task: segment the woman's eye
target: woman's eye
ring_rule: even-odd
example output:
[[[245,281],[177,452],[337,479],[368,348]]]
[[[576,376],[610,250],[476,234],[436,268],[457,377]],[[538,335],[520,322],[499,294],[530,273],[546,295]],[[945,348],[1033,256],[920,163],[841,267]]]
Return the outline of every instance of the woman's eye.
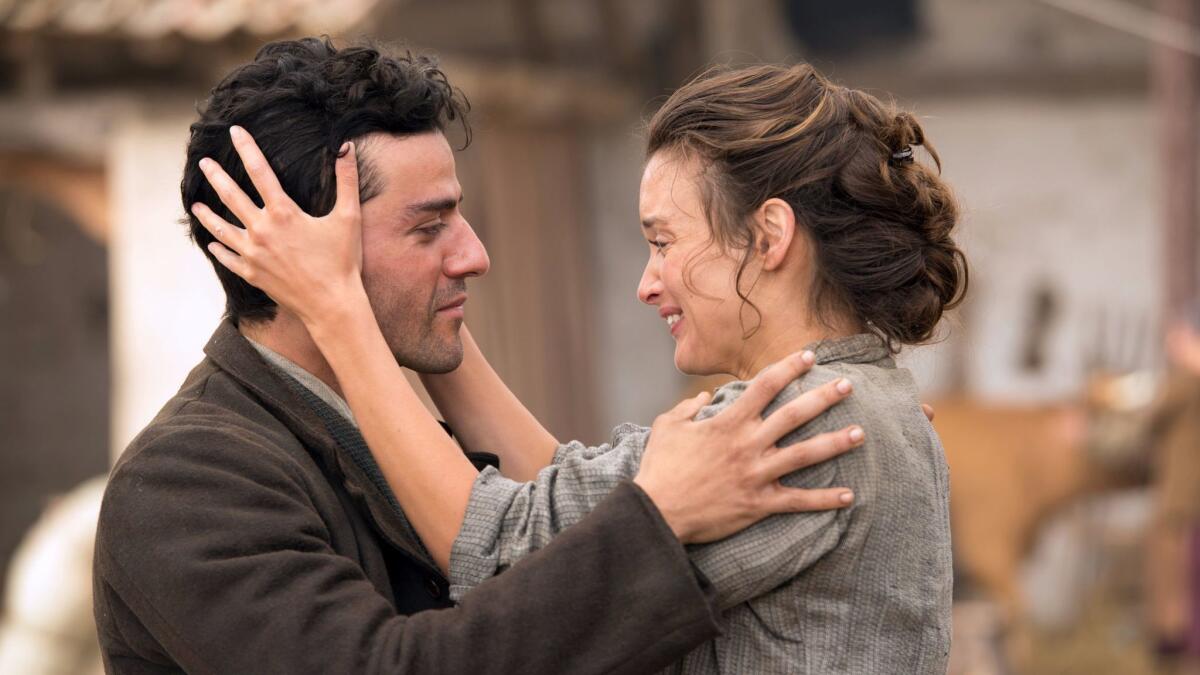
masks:
[[[653,240],[648,243],[660,253],[665,251],[669,243],[664,241],[658,240]]]

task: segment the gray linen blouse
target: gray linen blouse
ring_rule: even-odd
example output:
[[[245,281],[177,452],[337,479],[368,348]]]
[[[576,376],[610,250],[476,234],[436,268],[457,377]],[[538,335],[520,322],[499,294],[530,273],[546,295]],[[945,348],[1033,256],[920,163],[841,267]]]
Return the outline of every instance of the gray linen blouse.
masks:
[[[865,444],[841,456],[784,477],[786,486],[816,488],[847,486],[855,491],[855,503],[844,510],[772,516],[723,541],[688,547],[693,562],[717,588],[725,633],[698,648],[668,670],[673,673],[946,673],[951,633],[952,565],[948,505],[948,472],[940,442],[923,413],[910,372],[897,368],[877,336],[857,335],[813,344],[818,365],[786,388],[767,409],[768,414],[802,392],[842,376],[856,387],[848,399],[782,439],[782,446],[857,422],[866,430]],[[635,477],[649,434],[648,428],[627,424],[615,428],[611,443],[591,448],[574,441],[558,448],[553,461],[532,483],[517,483],[490,468],[481,473],[473,488],[464,523],[452,551],[449,574],[454,599],[548,543],[561,530],[577,522],[620,482]],[[721,387],[698,418],[711,417],[739,397],[748,383],[739,381]]]

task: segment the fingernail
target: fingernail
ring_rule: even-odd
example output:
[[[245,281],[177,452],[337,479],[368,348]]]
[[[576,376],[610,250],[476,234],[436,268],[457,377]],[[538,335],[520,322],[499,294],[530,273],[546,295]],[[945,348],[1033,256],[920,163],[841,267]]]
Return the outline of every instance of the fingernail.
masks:
[[[842,493],[839,497],[839,501],[843,504],[848,504],[852,503],[854,496],[852,492],[847,491]]]
[[[848,379],[842,378],[835,387],[840,393],[845,394],[850,393],[852,389],[852,385]]]
[[[346,156],[349,152],[352,144],[348,141],[343,143],[340,147],[337,155],[339,158]]]
[[[865,435],[863,429],[856,426],[851,429],[849,433],[849,437],[852,442],[858,443],[863,439]]]
[[[205,157],[200,159],[198,163],[200,169],[206,172],[214,161],[209,158]]]
[[[239,138],[245,133],[244,129],[237,125],[232,125],[229,130],[231,137],[235,138]]]
[[[815,353],[809,350],[805,350],[801,355],[802,361],[808,365],[812,365],[815,361]]]

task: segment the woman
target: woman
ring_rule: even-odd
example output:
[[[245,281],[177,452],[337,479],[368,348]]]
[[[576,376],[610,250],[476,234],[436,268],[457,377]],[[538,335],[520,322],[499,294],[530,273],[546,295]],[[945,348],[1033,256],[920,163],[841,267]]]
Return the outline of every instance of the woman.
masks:
[[[862,448],[788,476],[785,485],[819,488],[847,484],[856,490],[852,508],[775,517],[724,540],[691,550],[696,565],[711,581],[721,602],[726,633],[673,667],[677,672],[944,672],[949,648],[951,572],[946,468],[939,443],[921,410],[910,374],[895,367],[890,356],[901,345],[928,341],[943,311],[960,301],[966,285],[966,262],[950,236],[958,215],[950,191],[933,170],[914,160],[913,145],[926,145],[917,120],[862,92],[833,85],[808,66],[713,69],[675,92],[650,122],[639,210],[650,254],[637,295],[659,311],[676,342],[675,364],[687,374],[729,373],[739,379],[686,411],[705,419],[732,405],[759,368],[809,344],[818,364],[771,403],[768,412],[821,385],[856,396],[783,437],[780,447],[822,434],[844,433]],[[261,234],[253,246],[208,215],[204,224],[243,258],[215,243],[214,255],[301,317],[337,375],[392,488],[434,555],[444,562],[458,594],[509,566],[579,519],[620,481],[635,476],[651,429],[623,424],[606,446],[558,445],[507,393],[468,339],[462,368],[425,381],[448,421],[466,430],[464,445],[487,439],[514,450],[518,478],[549,462],[530,483],[515,482],[489,468],[476,478],[412,475],[397,459],[422,452],[388,425],[395,414],[390,395],[407,389],[396,372],[385,377],[389,356],[356,282],[354,228],[335,235],[288,231],[290,237],[341,237],[285,251],[281,238]],[[338,283],[328,283],[329,260],[339,261]],[[865,428],[842,428],[852,418]]]

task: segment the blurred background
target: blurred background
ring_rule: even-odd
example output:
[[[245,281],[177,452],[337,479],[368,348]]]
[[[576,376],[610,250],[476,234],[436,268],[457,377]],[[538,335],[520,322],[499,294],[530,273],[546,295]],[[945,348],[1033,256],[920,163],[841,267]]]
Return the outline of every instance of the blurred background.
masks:
[[[937,344],[903,353],[933,405],[951,468],[956,580],[953,673],[1187,673],[1200,663],[1200,342],[1197,336],[1197,98],[1200,8],[1188,0],[377,0],[0,0],[0,572],[0,673],[98,673],[90,600],[90,551],[99,495],[109,463],[177,388],[220,318],[223,298],[210,267],[185,236],[178,190],[188,126],[209,87],[271,39],[320,33],[435,51],[474,105],[475,142],[457,157],[468,216],[491,253],[492,272],[473,284],[469,323],[484,350],[515,391],[558,436],[599,443],[619,421],[647,422],[681,397],[718,382],[687,379],[672,368],[672,342],[655,313],[636,302],[635,287],[646,257],[637,219],[642,123],[671,90],[710,62],[809,61],[841,83],[895,98],[918,114],[964,207],[959,237],[972,263],[972,293]]]

